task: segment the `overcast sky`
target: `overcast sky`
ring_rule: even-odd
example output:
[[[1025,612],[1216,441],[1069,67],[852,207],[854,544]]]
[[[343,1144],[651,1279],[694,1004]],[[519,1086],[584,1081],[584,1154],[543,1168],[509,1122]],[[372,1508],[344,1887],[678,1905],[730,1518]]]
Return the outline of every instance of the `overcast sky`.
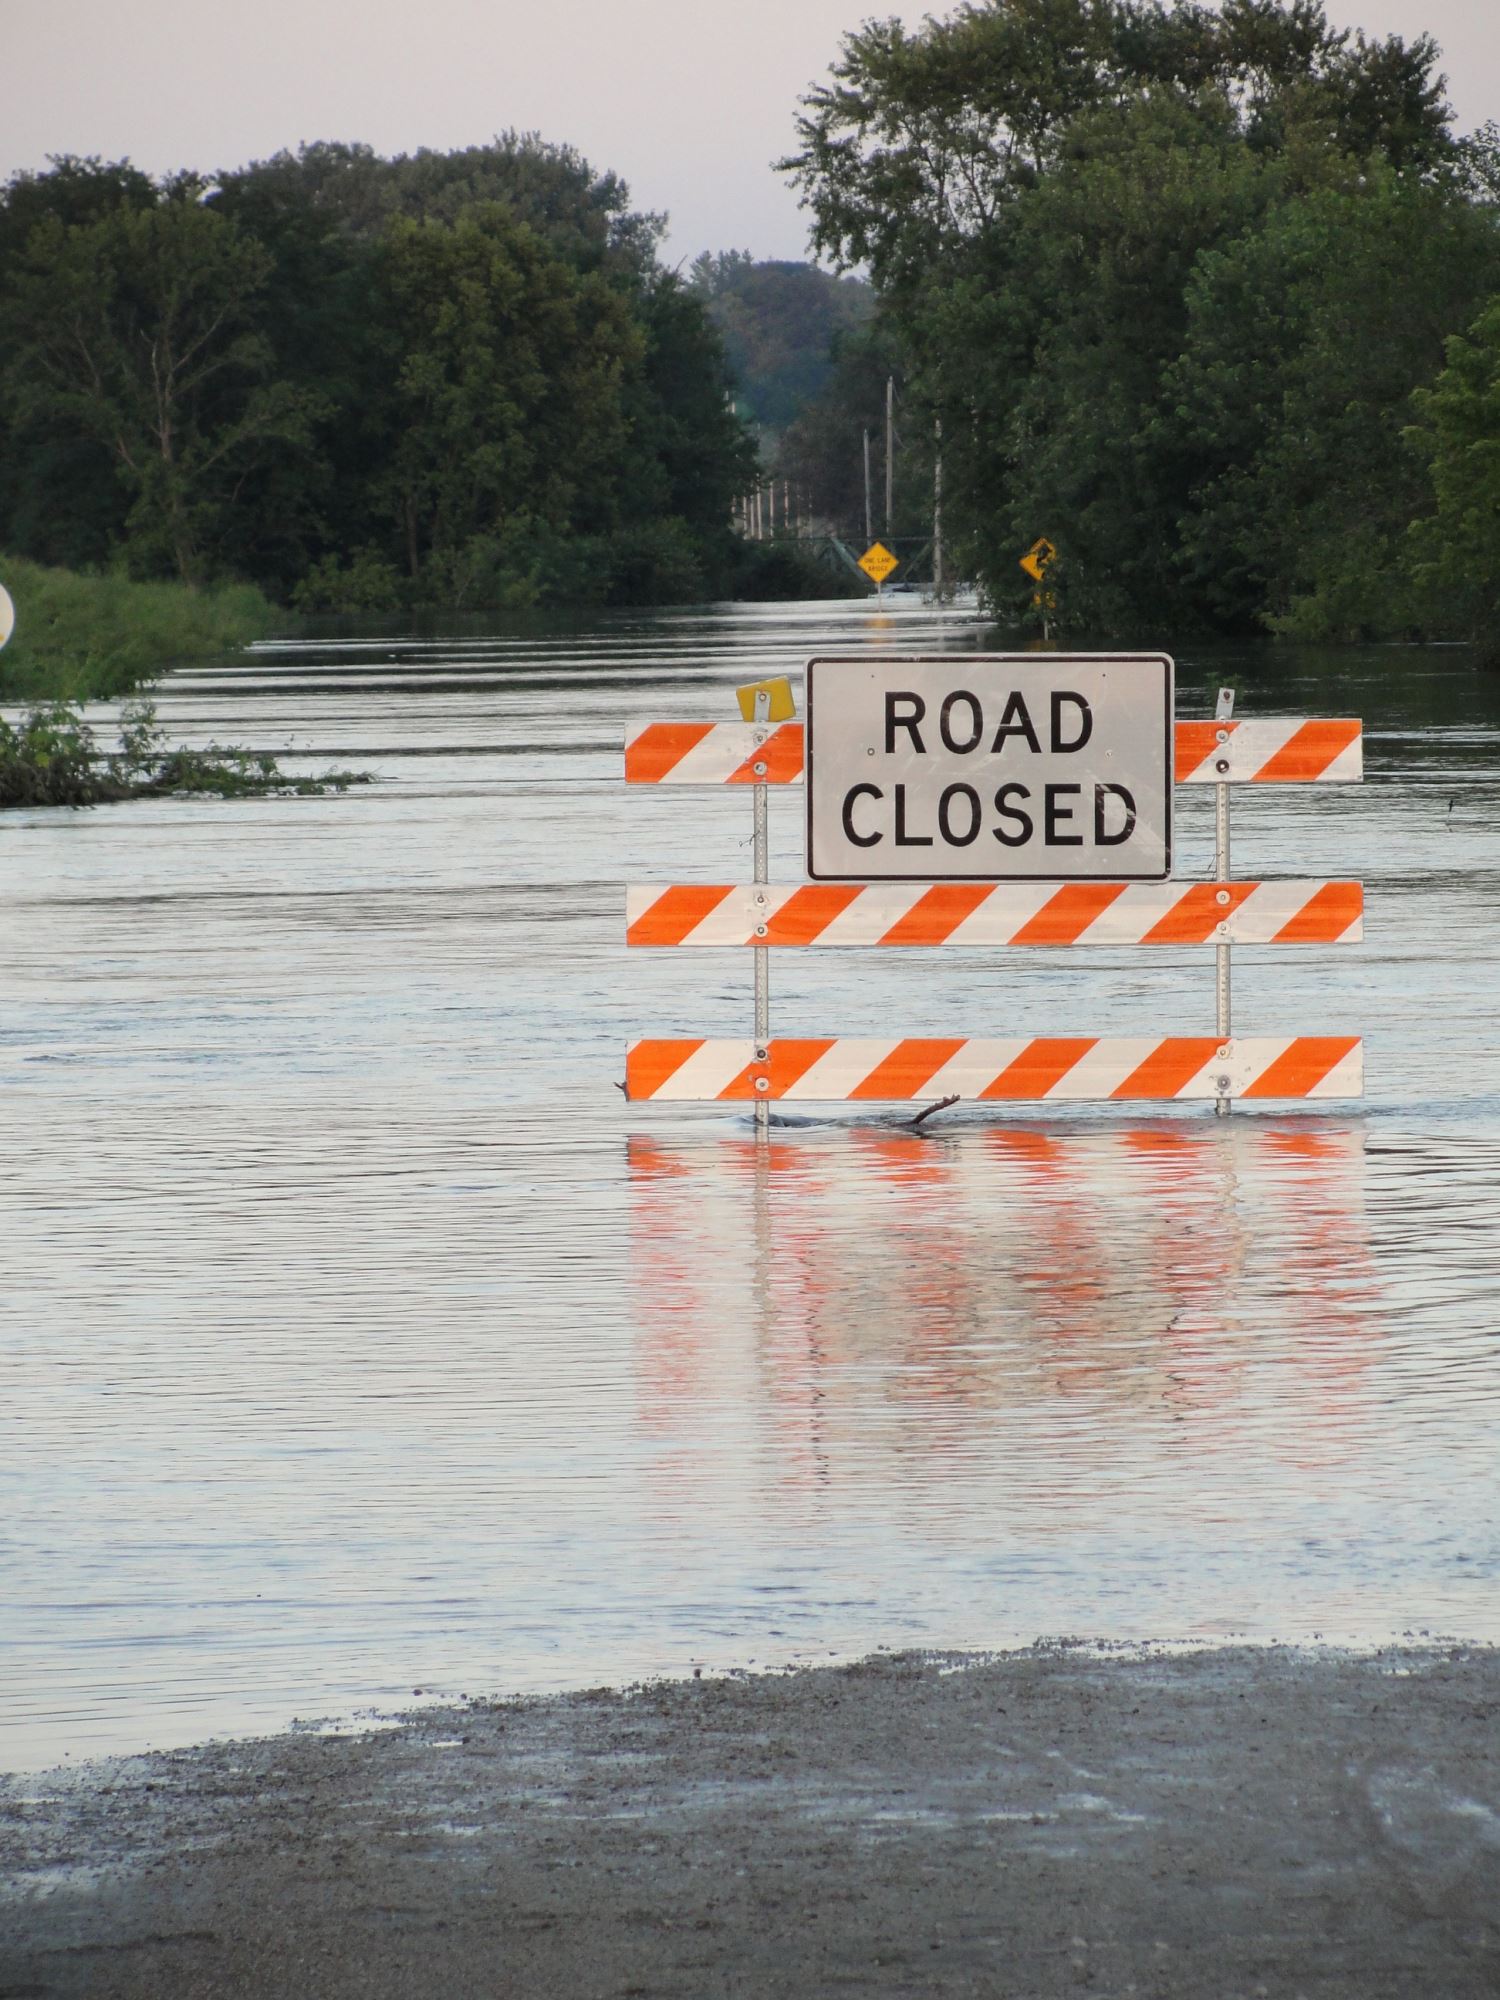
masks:
[[[0,68],[6,104],[0,126],[0,174],[44,166],[50,153],[129,157],[147,170],[231,167],[313,139],[362,140],[384,153],[481,143],[510,125],[578,146],[594,164],[623,174],[639,207],[670,212],[672,258],[733,247],[784,259],[805,255],[805,218],[769,162],[790,148],[797,97],[825,75],[843,33],[867,13],[919,22],[927,7],[886,7],[870,0],[503,0],[0,0]],[[1496,0],[1327,0],[1330,19],[1380,34],[1434,32],[1443,47],[1451,98],[1464,130],[1500,113],[1500,32]]]

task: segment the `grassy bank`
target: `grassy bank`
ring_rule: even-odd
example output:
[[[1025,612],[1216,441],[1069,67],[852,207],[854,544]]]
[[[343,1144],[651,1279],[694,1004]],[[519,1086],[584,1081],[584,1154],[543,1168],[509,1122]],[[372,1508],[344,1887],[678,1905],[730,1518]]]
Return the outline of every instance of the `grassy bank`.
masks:
[[[269,632],[278,616],[270,603],[254,586],[234,585],[196,591],[172,582],[135,583],[121,577],[80,575],[0,555],[0,580],[15,602],[16,624],[12,639],[0,654],[0,702],[107,699],[128,693],[176,665],[229,652]]]

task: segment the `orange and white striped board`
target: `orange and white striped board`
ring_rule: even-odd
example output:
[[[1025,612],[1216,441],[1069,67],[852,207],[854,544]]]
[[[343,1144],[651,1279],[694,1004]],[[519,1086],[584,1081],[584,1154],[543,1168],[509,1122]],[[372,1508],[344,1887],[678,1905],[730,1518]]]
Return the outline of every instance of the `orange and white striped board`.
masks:
[[[1212,883],[940,883],[631,886],[627,890],[627,943],[636,946],[1009,946],[1353,943],[1363,936],[1363,888],[1358,882],[1277,881]]]
[[[1360,782],[1363,776],[1361,721],[1351,719],[1248,719],[1237,721],[1177,721],[1174,726],[1175,781],[1179,784],[1217,783]]]
[[[1176,783],[1183,784],[1321,782],[1359,782],[1362,778],[1362,723],[1351,719],[1247,719],[1236,721],[1178,721],[1174,727]],[[804,728],[798,721],[776,725],[703,722],[657,722],[630,731],[625,740],[625,777],[632,784],[798,784],[804,778]]]
[[[1021,1039],[775,1038],[758,1051],[751,1039],[641,1039],[629,1045],[626,1095],[633,1101],[903,1101],[951,1096],[978,1101],[1293,1099],[1335,1099],[1361,1096],[1363,1044],[1357,1036],[1280,1037],[1056,1037]]]

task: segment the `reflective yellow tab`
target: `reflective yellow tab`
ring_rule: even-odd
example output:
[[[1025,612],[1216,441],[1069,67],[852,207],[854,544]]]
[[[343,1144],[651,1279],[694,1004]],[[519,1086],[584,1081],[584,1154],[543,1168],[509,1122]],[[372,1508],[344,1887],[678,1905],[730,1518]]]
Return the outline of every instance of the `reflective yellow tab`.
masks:
[[[778,723],[795,717],[795,703],[789,678],[780,677],[742,686],[735,690],[743,719],[749,723],[757,720],[757,696],[764,694],[768,701],[768,707],[762,719]]]

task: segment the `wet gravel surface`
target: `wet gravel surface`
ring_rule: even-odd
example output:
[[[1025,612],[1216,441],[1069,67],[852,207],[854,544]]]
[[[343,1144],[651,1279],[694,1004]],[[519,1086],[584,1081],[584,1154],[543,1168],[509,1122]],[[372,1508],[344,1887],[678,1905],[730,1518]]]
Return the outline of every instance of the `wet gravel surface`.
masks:
[[[1493,1649],[1388,1650],[1365,1657],[1277,1648],[1099,1653],[1061,1645],[995,1657],[888,1655],[851,1667],[680,1682],[418,1713],[357,1738],[298,1733],[0,1779],[0,2000],[450,1996],[802,1996],[814,1994],[1268,1996],[1493,1996],[1500,1988],[1500,1654]]]

